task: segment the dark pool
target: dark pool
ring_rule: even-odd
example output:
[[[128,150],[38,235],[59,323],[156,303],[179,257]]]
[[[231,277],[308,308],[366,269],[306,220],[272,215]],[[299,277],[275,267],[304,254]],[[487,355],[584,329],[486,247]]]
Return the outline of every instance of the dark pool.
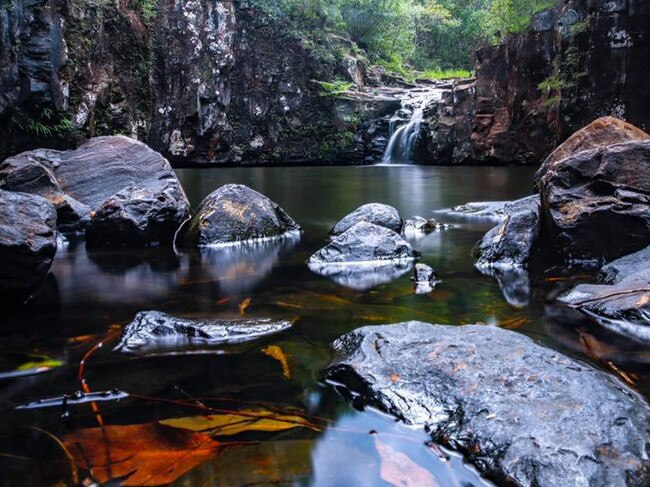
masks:
[[[73,241],[59,250],[49,280],[26,310],[2,313],[0,320],[0,483],[13,486],[66,485],[89,478],[84,462],[92,464],[94,479],[122,478],[110,485],[156,485],[201,486],[252,485],[355,486],[405,485],[478,486],[487,483],[459,457],[427,443],[427,435],[419,428],[409,428],[374,410],[356,411],[329,386],[319,382],[319,373],[330,360],[329,342],[358,326],[412,320],[446,324],[482,323],[514,329],[610,370],[624,370],[645,392],[647,353],[604,333],[585,319],[567,322],[546,305],[546,298],[572,282],[552,269],[543,275],[500,283],[474,269],[470,250],[492,223],[453,218],[437,211],[466,201],[515,199],[530,193],[533,170],[524,168],[406,167],[186,169],[177,171],[193,205],[224,183],[243,183],[265,194],[284,207],[305,230],[302,238],[258,245],[176,254],[170,249],[103,251],[86,249],[83,241]],[[325,242],[328,229],[344,214],[369,201],[395,205],[404,218],[418,214],[454,223],[454,227],[412,242],[422,253],[422,261],[436,268],[443,282],[430,294],[414,295],[407,268],[402,274],[342,284],[310,272],[304,261]],[[265,317],[294,319],[292,330],[244,345],[206,350],[198,354],[126,356],[110,351],[122,326],[142,310],[158,310],[187,317]],[[161,426],[160,420],[195,417],[217,421],[229,412],[240,410],[299,416],[307,425],[273,429],[263,422],[232,434],[212,436]],[[125,391],[130,398],[48,408],[16,409],[22,403],[74,393],[82,388],[78,375],[81,358],[100,340],[105,344],[87,357],[83,374],[88,391]],[[86,459],[80,462],[75,448],[82,448]],[[418,482],[398,484],[407,477]]]

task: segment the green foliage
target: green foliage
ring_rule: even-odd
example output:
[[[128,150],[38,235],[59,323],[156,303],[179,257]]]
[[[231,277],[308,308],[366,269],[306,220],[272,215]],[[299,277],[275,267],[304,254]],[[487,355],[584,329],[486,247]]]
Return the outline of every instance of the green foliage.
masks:
[[[530,26],[532,16],[536,13],[542,10],[555,6],[555,0],[493,0],[486,19],[486,26],[493,35],[496,42],[504,35],[518,33],[523,31]]]
[[[446,70],[428,70],[418,74],[418,78],[437,80],[460,79],[465,78],[469,78],[473,77],[473,72],[468,70],[460,69],[450,69]]]
[[[320,86],[322,90],[320,93],[321,96],[325,96],[337,98],[349,92],[354,85],[354,83],[347,82],[339,80],[336,80],[332,82],[328,82],[316,80],[311,80]]]
[[[10,117],[10,125],[33,136],[46,138],[63,135],[69,132],[73,129],[73,123],[68,118],[61,118],[50,108],[46,107],[44,108],[36,107],[28,112],[19,108],[13,108]]]

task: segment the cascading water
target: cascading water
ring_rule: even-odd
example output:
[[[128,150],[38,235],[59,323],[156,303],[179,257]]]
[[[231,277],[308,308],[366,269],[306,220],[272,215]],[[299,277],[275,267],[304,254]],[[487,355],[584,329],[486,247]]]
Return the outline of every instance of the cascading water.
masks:
[[[386,165],[393,164],[409,164],[414,162],[414,157],[415,149],[424,115],[424,111],[428,103],[441,97],[442,90],[437,89],[418,90],[412,93],[410,97],[402,100],[403,109],[409,107],[412,111],[411,119],[404,125],[397,127],[398,123],[402,120],[398,112],[390,121],[389,130],[390,139],[382,159],[382,164]]]

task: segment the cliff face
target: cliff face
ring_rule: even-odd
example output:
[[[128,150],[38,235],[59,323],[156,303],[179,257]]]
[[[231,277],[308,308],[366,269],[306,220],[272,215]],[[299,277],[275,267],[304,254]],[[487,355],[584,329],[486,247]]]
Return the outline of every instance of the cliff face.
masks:
[[[0,157],[38,146],[70,147],[93,135],[124,134],[143,140],[177,163],[328,162],[335,159],[360,164],[378,150],[375,139],[379,124],[374,118],[394,112],[397,101],[388,97],[340,98],[322,96],[322,88],[313,80],[330,81],[338,79],[365,84],[365,59],[349,41],[332,35],[313,40],[303,38],[282,20],[253,7],[251,1],[188,0],[181,2],[170,0],[99,0],[91,3],[80,0],[14,0],[0,7],[0,128]]]
[[[441,103],[431,106],[420,153],[428,162],[449,163],[490,162],[539,163],[560,142],[576,130],[601,116],[615,115],[645,129],[650,128],[650,84],[646,78],[650,68],[650,4],[643,0],[564,0],[554,9],[542,12],[535,17],[531,29],[523,34],[507,38],[500,45],[483,48],[477,52],[476,82],[456,83]]]

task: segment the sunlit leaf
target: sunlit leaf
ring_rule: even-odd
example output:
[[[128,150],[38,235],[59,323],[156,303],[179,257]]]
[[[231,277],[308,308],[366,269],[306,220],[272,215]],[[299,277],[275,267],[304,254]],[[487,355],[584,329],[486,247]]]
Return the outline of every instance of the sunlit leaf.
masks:
[[[81,429],[64,437],[63,442],[73,455],[79,467],[90,470],[94,478],[103,483],[113,479],[121,479],[122,486],[152,486],[168,484],[198,465],[216,455],[219,444],[208,436],[190,431],[162,426],[156,423],[147,424]]]
[[[25,371],[37,369],[41,369],[48,370],[63,365],[63,362],[59,360],[49,358],[45,358],[40,361],[32,361],[22,364],[15,370],[20,371]]]
[[[271,357],[279,361],[282,367],[283,375],[286,379],[290,379],[291,377],[290,369],[285,355],[283,351],[279,346],[275,345],[271,345],[261,350],[262,352]]]
[[[377,437],[375,437],[375,444],[381,459],[381,465],[380,472],[381,478],[389,484],[395,487],[440,487],[434,476],[427,470],[416,463],[405,454],[396,450],[395,448],[383,442]]]
[[[167,426],[222,436],[234,435],[249,431],[275,432],[300,427],[305,427],[317,431],[321,429],[300,416],[280,414],[265,410],[242,410],[237,413],[186,417],[163,420],[159,422]]]
[[[239,311],[241,315],[245,314],[247,309],[250,307],[252,300],[250,297],[245,299],[239,304]]]

